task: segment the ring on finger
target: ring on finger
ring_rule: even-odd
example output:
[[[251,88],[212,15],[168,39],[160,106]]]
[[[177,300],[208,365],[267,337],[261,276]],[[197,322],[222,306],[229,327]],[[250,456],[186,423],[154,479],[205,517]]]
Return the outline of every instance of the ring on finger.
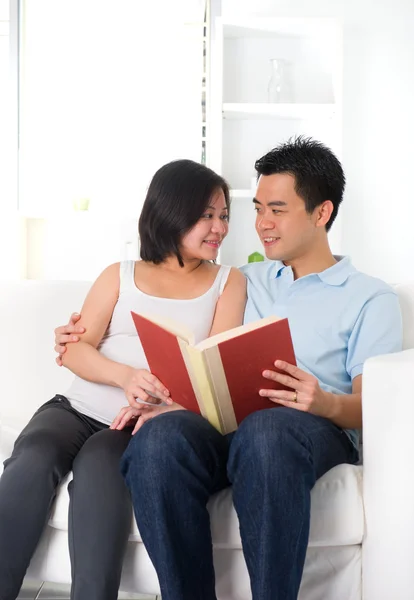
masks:
[[[292,401],[296,403],[297,401],[297,396],[298,394],[296,390],[295,389],[294,394],[292,400]]]

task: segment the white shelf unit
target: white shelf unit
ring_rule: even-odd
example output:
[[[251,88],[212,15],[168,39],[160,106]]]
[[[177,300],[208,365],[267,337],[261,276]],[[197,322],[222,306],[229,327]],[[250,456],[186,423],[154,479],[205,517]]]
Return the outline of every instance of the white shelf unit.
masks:
[[[291,18],[241,19],[236,16],[216,17],[212,30],[210,50],[210,96],[208,155],[208,165],[224,176],[232,188],[232,206],[230,232],[223,245],[220,255],[221,262],[238,266],[246,262],[248,255],[255,251],[263,252],[254,227],[254,214],[252,200],[254,196],[253,181],[255,175],[254,164],[257,159],[280,143],[296,135],[310,136],[327,144],[341,160],[342,150],[342,27],[336,19]],[[270,60],[274,58],[280,58],[290,63],[290,72],[292,103],[268,103],[267,87],[270,76]],[[330,236],[334,252],[340,252],[341,230],[340,218],[336,220]]]
[[[223,103],[223,119],[236,119],[240,120],[247,119],[301,119],[331,119],[335,117],[335,103],[322,104],[264,103]]]

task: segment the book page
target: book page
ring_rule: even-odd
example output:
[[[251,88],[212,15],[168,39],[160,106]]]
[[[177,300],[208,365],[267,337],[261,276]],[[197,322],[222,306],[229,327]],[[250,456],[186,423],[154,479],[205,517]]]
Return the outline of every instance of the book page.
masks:
[[[202,416],[206,418],[220,433],[225,433],[221,417],[220,407],[217,404],[215,396],[214,398],[212,383],[209,378],[209,374],[206,368],[205,360],[202,353],[193,347],[186,345],[184,348],[183,344],[181,347],[183,355],[190,378],[200,409]]]

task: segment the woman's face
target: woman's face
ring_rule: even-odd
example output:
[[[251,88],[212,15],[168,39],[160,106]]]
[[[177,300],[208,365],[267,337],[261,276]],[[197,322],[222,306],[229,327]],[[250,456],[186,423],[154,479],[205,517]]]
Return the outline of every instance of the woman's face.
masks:
[[[195,259],[209,261],[217,259],[219,249],[223,240],[226,236],[228,232],[228,211],[223,190],[219,189],[213,194],[205,211],[202,216],[196,224],[183,238],[180,247],[180,252],[184,260],[191,260]]]

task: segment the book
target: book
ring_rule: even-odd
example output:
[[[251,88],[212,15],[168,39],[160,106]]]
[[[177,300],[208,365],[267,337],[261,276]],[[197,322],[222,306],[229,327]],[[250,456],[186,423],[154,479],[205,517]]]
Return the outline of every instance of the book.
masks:
[[[167,388],[173,401],[187,409],[201,414],[219,431],[224,434],[234,431],[245,417],[254,411],[277,406],[267,398],[259,395],[259,389],[288,389],[277,382],[263,378],[263,370],[275,370],[274,361],[280,359],[296,365],[296,360],[288,320],[273,316],[220,333],[195,345],[193,333],[185,326],[164,318],[131,312],[133,320],[151,371]]]

